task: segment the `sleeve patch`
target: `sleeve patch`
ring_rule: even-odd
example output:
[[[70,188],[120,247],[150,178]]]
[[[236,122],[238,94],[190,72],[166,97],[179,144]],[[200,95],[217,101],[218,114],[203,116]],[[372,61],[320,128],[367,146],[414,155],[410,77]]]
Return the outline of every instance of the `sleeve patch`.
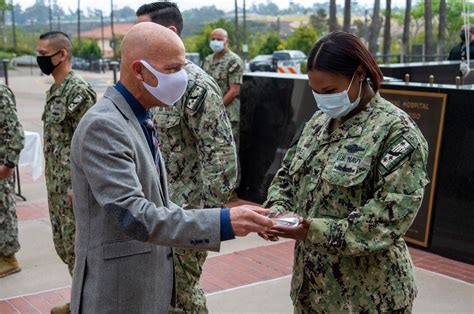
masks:
[[[380,163],[383,167],[385,171],[390,172],[394,171],[399,164],[409,156],[416,148],[403,136],[398,139],[382,157],[380,160]]]
[[[84,96],[79,94],[79,95],[76,96],[68,106],[68,111],[70,112],[74,112],[77,108],[83,101],[85,98]]]
[[[233,73],[240,69],[240,66],[238,62],[236,60],[229,68],[229,73]]]
[[[191,91],[187,100],[186,105],[187,108],[194,112],[198,112],[200,109],[204,101],[207,94],[207,90],[203,87],[199,85],[196,84]]]

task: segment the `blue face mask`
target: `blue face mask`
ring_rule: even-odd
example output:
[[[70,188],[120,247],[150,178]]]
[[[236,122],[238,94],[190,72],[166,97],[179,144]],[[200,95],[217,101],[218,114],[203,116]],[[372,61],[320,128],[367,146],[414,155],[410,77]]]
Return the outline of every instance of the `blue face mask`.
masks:
[[[213,51],[215,53],[221,52],[225,48],[224,45],[224,41],[215,40],[211,40],[213,41],[210,41],[210,47]]]
[[[313,94],[316,101],[317,105],[321,111],[327,114],[334,119],[343,117],[347,115],[358,106],[360,102],[361,94],[362,82],[360,82],[359,94],[356,100],[351,103],[348,95],[348,91],[352,84],[355,74],[355,72],[347,89],[339,93],[327,94],[319,94],[313,91]]]

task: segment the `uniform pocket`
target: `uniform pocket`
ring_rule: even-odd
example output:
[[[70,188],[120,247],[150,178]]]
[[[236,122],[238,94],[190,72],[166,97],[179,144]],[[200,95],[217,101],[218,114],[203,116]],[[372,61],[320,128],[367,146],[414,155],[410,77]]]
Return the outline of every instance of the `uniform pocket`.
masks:
[[[335,162],[330,162],[324,169],[321,176],[322,180],[321,189],[321,203],[319,215],[332,217],[343,218],[347,217],[350,213],[362,205],[362,197],[365,187],[364,181],[368,180],[370,172],[370,168],[362,165],[367,163],[362,160],[360,162],[361,166],[354,166],[356,164],[347,164]]]
[[[167,112],[156,111],[154,113],[154,117],[156,121],[158,133],[160,140],[160,148],[165,151],[167,150],[176,152],[182,150],[182,137],[180,125],[181,125],[181,117],[179,114],[175,114]]]

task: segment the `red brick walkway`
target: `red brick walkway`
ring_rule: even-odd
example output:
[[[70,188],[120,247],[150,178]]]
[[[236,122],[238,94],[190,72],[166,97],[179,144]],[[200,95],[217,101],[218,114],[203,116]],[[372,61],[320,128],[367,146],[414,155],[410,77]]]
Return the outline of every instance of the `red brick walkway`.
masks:
[[[232,253],[209,258],[204,266],[204,270],[201,282],[202,286],[206,293],[210,293],[286,276],[291,274],[294,241],[292,241],[239,251]],[[70,295],[70,288],[63,288],[25,296],[0,301],[0,314],[15,313],[49,313],[50,307],[68,302]],[[450,260],[439,256],[414,249],[410,249],[415,266],[433,271],[474,284],[474,266]]]
[[[201,284],[206,293],[211,293],[286,276],[291,274],[294,241],[289,241],[235,252],[210,258],[205,262]],[[9,313],[49,313],[50,307],[68,302],[70,295],[70,287],[58,289],[0,301],[0,314]],[[470,283],[474,285],[474,265],[467,264],[451,260],[440,256],[416,249],[410,248],[411,255],[415,266],[421,268],[435,272]],[[47,202],[17,202],[17,214],[20,221],[48,218]]]

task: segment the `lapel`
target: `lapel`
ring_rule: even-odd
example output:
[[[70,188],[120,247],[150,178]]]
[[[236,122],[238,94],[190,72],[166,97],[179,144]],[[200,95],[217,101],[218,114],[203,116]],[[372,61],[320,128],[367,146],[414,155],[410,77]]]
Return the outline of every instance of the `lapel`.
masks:
[[[158,183],[161,198],[164,205],[168,207],[166,176],[164,164],[160,152],[160,157],[158,161],[161,170],[158,176],[157,165],[149,152],[148,144],[141,126],[133,111],[128,103],[120,93],[113,87],[108,87],[103,97],[110,100],[127,120],[128,123],[134,131],[135,135],[139,140],[142,145],[146,147],[146,151],[145,158],[149,168],[154,178]]]

